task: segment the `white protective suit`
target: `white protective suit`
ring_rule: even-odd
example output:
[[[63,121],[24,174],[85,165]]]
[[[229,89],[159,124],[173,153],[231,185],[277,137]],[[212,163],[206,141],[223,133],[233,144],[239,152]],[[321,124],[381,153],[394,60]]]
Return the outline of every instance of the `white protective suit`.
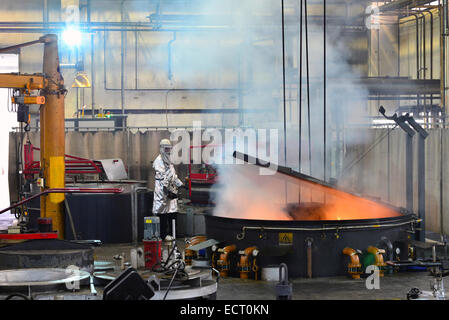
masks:
[[[153,163],[153,167],[155,171],[155,181],[153,205],[153,214],[173,213],[178,211],[178,206],[177,199],[170,199],[168,195],[170,192],[177,194],[179,189],[183,184],[177,175],[173,165],[170,160],[171,144],[168,139],[163,139],[160,144],[160,153]]]

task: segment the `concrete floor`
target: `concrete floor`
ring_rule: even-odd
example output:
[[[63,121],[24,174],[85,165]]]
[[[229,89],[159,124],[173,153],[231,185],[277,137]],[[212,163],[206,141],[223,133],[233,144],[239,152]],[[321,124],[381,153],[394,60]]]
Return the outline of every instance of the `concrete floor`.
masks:
[[[430,291],[430,282],[433,278],[428,276],[428,272],[421,272],[417,273],[400,273],[386,276],[380,280],[380,289],[367,290],[364,279],[355,280],[342,276],[311,279],[291,279],[293,286],[293,300],[401,300],[405,300],[406,296],[410,289],[414,287],[418,288],[422,291]],[[275,299],[275,289],[276,283],[264,281],[229,279],[221,279],[217,295],[217,300],[270,300]],[[446,290],[446,296],[449,292]]]
[[[352,279],[346,276],[315,278],[311,279],[299,278],[290,280],[293,286],[293,300],[405,300],[410,289],[415,287],[423,291],[430,291],[430,285],[433,279],[428,272],[400,272],[386,275],[380,278],[380,289],[367,290],[364,279]],[[257,280],[242,280],[238,278],[220,278],[218,283],[217,300],[254,300],[276,300],[276,287],[277,281],[273,282]],[[56,292],[38,293],[33,294],[34,298],[40,300],[52,300],[57,297],[64,300],[95,300],[102,299],[103,286],[96,286],[97,296],[92,295],[88,286],[82,286],[80,291],[72,292],[65,290]],[[129,261],[129,250],[134,247],[126,243],[118,245],[105,245],[95,248],[94,254],[97,261],[113,261],[112,257],[117,254],[125,253],[126,261]],[[181,249],[184,244],[181,239],[178,244]],[[446,289],[446,296],[449,297],[449,291]]]
[[[399,272],[401,273],[388,274],[380,278],[380,288],[370,290],[366,288],[365,279],[352,279],[346,276],[328,277],[309,279],[302,278],[294,279],[290,279],[293,285],[293,300],[324,300],[328,299],[347,300],[389,300],[406,299],[406,296],[410,289],[415,287],[423,291],[430,291],[430,284],[433,279],[428,272]],[[275,287],[277,282],[246,280],[242,280],[238,278],[221,278],[219,282],[217,296],[217,300],[274,300],[276,297]],[[126,245],[104,245],[95,249],[95,256],[97,260],[111,259],[112,256],[123,252],[129,257],[129,251],[132,246]],[[183,241],[179,240],[178,245],[181,250],[183,247]],[[449,298],[449,292],[447,289],[446,294]]]

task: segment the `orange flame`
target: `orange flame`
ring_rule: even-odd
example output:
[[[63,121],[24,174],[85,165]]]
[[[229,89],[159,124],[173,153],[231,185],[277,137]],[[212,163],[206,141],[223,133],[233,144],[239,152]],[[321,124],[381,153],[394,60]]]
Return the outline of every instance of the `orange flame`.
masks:
[[[222,180],[224,187],[220,192],[220,196],[218,200],[214,215],[243,219],[270,220],[341,220],[370,219],[394,217],[400,215],[397,211],[376,202],[316,183],[286,175],[279,172],[273,175],[259,175],[258,167],[247,164],[243,165],[234,165],[225,175]]]

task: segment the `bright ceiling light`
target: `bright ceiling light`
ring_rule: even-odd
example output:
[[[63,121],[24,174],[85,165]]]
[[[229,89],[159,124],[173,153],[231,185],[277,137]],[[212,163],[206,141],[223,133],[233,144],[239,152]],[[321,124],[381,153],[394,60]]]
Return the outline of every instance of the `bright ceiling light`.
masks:
[[[63,40],[68,46],[73,47],[78,46],[81,44],[82,36],[80,31],[79,30],[79,29],[73,27],[69,27],[63,32],[62,37]]]

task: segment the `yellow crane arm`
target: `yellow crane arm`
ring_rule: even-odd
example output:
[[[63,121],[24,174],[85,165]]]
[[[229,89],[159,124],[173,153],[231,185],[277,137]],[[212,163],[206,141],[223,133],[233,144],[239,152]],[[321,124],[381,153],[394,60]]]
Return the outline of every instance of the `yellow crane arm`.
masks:
[[[31,75],[9,74],[0,74],[0,88],[13,88],[33,90],[37,90],[44,89],[47,85],[47,80],[41,75]]]

